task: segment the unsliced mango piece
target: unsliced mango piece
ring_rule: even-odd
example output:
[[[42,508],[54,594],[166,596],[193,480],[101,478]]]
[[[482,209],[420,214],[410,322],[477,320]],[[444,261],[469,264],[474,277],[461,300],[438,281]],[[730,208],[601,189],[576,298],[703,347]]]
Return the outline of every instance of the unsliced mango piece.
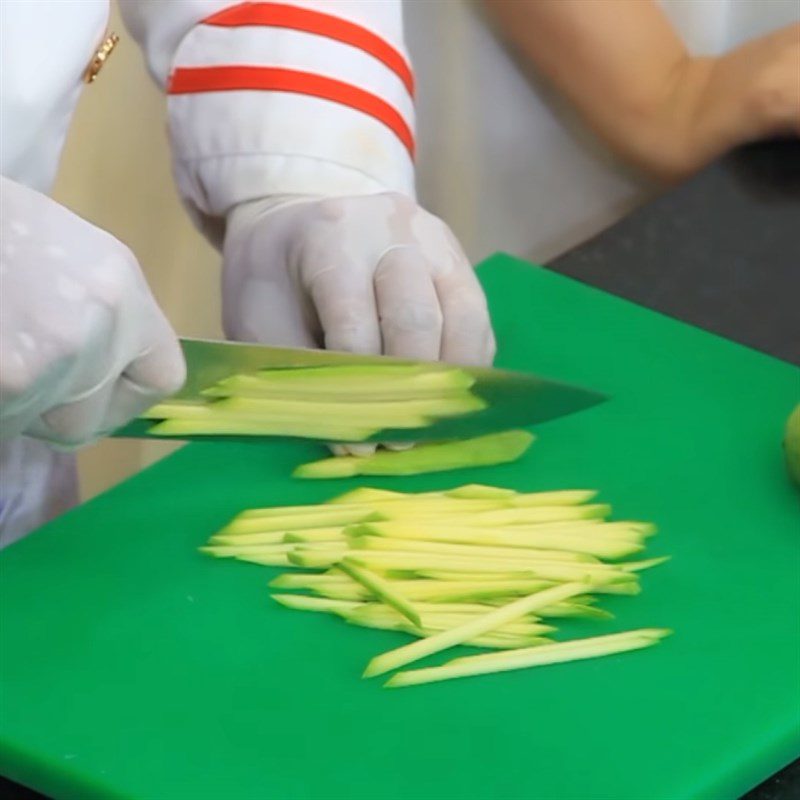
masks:
[[[532,434],[522,430],[514,430],[482,436],[466,440],[420,445],[410,450],[400,451],[378,451],[372,455],[364,457],[337,457],[301,465],[293,473],[296,478],[338,478],[359,475],[409,475],[499,464],[516,460],[528,449],[534,438]]]

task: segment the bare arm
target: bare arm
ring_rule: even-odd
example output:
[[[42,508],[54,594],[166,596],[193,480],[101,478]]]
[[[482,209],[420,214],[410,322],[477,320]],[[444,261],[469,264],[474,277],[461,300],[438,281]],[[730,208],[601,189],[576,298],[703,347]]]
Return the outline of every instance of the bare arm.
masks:
[[[664,179],[676,179],[692,172],[738,144],[778,133],[800,134],[800,24],[790,26],[750,42],[719,57],[692,57],[658,5],[650,0],[484,0],[506,37],[580,112],[590,127],[627,160]]]

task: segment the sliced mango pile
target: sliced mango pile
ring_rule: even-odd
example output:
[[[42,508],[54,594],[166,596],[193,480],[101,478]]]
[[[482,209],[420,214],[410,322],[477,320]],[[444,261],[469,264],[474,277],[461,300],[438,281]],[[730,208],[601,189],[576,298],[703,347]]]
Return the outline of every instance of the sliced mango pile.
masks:
[[[611,654],[653,645],[670,632],[664,629],[650,628],[560,643],[549,638],[559,618],[578,617],[605,621],[612,615],[598,606],[598,597],[608,594],[636,595],[640,590],[639,573],[667,559],[621,560],[641,553],[656,527],[643,521],[610,521],[611,506],[595,501],[595,491],[581,490],[523,493],[492,486],[469,485],[446,491],[410,494],[363,487],[316,505],[252,509],[242,512],[211,538],[202,551],[219,558],[232,558],[262,565],[300,567],[310,571],[280,575],[271,582],[272,589],[303,591],[307,594],[275,593],[272,598],[288,608],[334,614],[354,625],[403,631],[419,640],[371,660],[364,677],[384,674],[459,644],[494,649],[495,655],[461,657],[439,667],[399,672],[384,685],[396,687]]]
[[[270,435],[308,438],[326,441],[360,442],[384,430],[423,428],[440,419],[465,415],[484,409],[487,403],[471,391],[475,379],[461,369],[439,365],[382,364],[270,369],[227,377],[203,391],[204,402],[172,400],[154,406],[143,416],[156,422],[147,432],[162,436],[235,435]]]

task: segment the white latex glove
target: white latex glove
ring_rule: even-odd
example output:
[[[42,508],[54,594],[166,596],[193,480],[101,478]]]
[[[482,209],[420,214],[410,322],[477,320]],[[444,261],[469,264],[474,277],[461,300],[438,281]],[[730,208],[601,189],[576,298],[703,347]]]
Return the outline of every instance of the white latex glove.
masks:
[[[186,375],[183,357],[173,330],[154,300],[134,256],[124,244],[43,195],[3,178],[0,250],[0,439],[25,434],[64,446],[79,445],[114,430],[165,396],[179,389]]]
[[[415,359],[477,365],[490,364],[496,349],[484,295],[470,265],[450,229],[403,194],[387,193],[363,196],[318,198],[300,196],[264,199],[239,206],[230,213],[224,245],[223,300],[224,325],[228,337],[277,345],[314,347],[368,354],[384,354]]]
[[[496,349],[485,298],[472,268],[450,229],[404,194],[386,193],[373,195],[322,198],[303,196],[269,198],[241,205],[230,212],[224,244],[223,298],[223,324],[229,338],[281,346],[316,347],[367,354],[384,354],[415,359],[473,365],[491,364]],[[350,446],[353,452],[366,453],[375,446]]]

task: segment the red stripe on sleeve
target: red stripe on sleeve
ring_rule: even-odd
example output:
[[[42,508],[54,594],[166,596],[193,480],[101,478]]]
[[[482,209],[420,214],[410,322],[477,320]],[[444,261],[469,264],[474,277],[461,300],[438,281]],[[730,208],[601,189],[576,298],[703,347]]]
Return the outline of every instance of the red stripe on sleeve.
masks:
[[[253,90],[295,93],[319,98],[343,105],[371,116],[389,128],[397,136],[413,158],[414,154],[414,139],[410,128],[400,113],[392,106],[377,96],[347,83],[315,74],[281,68],[254,66],[216,66],[206,67],[177,68],[171,76],[168,93],[174,95],[223,91]]]
[[[202,24],[221,27],[261,26],[286,28],[326,37],[362,50],[380,61],[398,76],[413,98],[414,92],[414,81],[412,69],[402,53],[385,40],[370,30],[350,21],[328,14],[308,9],[276,3],[249,3],[245,2],[223,10],[202,20]]]

